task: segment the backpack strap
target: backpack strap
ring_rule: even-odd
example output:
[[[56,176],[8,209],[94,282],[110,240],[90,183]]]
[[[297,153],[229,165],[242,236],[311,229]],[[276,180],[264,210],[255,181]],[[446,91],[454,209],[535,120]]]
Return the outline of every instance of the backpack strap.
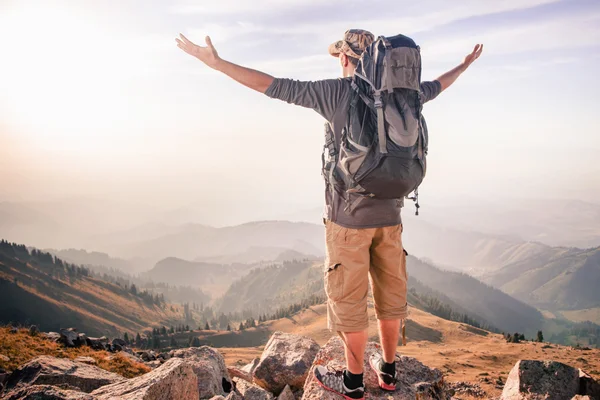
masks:
[[[377,90],[374,94],[374,106],[376,110],[377,114],[378,139],[379,143],[379,149],[380,153],[385,154],[387,153],[387,146],[385,126],[385,122],[383,104],[381,91]]]

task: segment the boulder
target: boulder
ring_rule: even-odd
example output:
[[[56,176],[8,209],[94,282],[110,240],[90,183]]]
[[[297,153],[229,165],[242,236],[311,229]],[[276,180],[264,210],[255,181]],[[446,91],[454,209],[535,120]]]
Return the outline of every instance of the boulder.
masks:
[[[78,339],[79,334],[75,328],[69,328],[65,329],[61,329],[60,332],[60,342],[64,344],[65,346],[70,347],[75,347],[75,342],[79,340]]]
[[[266,345],[262,355],[252,374],[255,383],[278,396],[287,384],[293,389],[300,389],[304,386],[308,373],[319,350],[319,345],[312,339],[303,336],[280,332],[275,332],[271,337]]]
[[[2,388],[5,382],[8,378],[10,375],[7,371],[1,368],[0,369],[0,385],[2,385]],[[0,392],[2,391],[1,389]]]
[[[233,390],[227,395],[226,400],[243,400],[242,396],[237,392]]]
[[[62,389],[54,386],[46,385],[33,385],[16,389],[10,392],[3,397],[4,400],[92,400],[96,399],[92,395],[82,392],[72,390]]]
[[[382,391],[378,385],[376,373],[369,367],[369,358],[376,352],[380,352],[379,345],[370,341],[366,346],[364,372],[364,380],[367,392],[370,400],[404,400],[408,399],[431,400],[450,400],[452,390],[446,387],[441,371],[427,367],[417,360],[411,357],[396,355],[397,368],[401,371],[396,391],[392,393]],[[342,340],[337,336],[332,338],[321,349],[317,355],[304,387],[303,400],[340,400],[340,396],[322,388],[314,377],[313,370],[317,365],[322,365],[330,369],[339,371],[343,370],[345,363],[344,348]]]
[[[507,378],[502,394],[502,399],[506,400],[569,399],[578,394],[579,384],[579,370],[562,363],[554,361],[524,360],[519,360],[512,369]]]
[[[216,396],[215,396],[210,399],[211,400],[225,400],[225,397],[220,395]]]
[[[273,400],[274,398],[273,394],[267,391],[261,387],[257,385],[248,382],[242,379],[238,378],[234,378],[235,385],[236,389],[240,394],[244,400]]]
[[[163,363],[159,360],[155,360],[153,361],[145,362],[144,364],[149,367],[153,369],[160,367],[162,364]]]
[[[17,334],[19,331],[20,330],[16,327],[11,327],[9,331],[12,334]]]
[[[586,395],[594,399],[600,399],[600,383],[593,379],[590,375],[579,369],[579,388],[577,393],[581,395]]]
[[[90,365],[97,365],[97,361],[93,358],[88,356],[81,356],[77,357],[72,361],[84,363]]]
[[[144,361],[147,362],[156,360],[156,358],[152,352],[143,351],[138,353],[139,358]]]
[[[55,332],[50,332],[46,333],[43,333],[43,336],[47,337],[45,338],[47,339],[54,342],[59,342],[61,338],[61,336],[59,333]]]
[[[247,372],[234,367],[227,367],[228,372],[231,377],[236,377],[247,381],[251,383],[252,383],[252,376],[251,374]]]
[[[104,337],[98,338],[90,337],[86,337],[85,340],[87,345],[93,349],[96,350],[105,350],[107,349],[108,341],[109,340]]]
[[[126,344],[125,340],[118,338],[114,338],[112,341],[112,345],[117,345],[123,348],[127,346],[127,342]]]
[[[36,336],[40,333],[39,328],[35,325],[31,325],[29,329],[29,334],[32,336]]]
[[[194,371],[198,377],[198,388],[201,399],[208,399],[218,395],[226,396],[232,389],[231,379],[227,370],[223,356],[216,350],[206,345],[201,347],[195,347],[173,350],[168,355],[173,358],[183,358],[192,365]]]
[[[277,398],[277,400],[295,400],[295,398],[294,394],[291,389],[289,385],[286,385],[282,392],[281,392]]]
[[[260,360],[260,358],[254,358],[250,363],[241,368],[241,370],[250,374],[252,374],[254,371]]]
[[[171,359],[160,367],[144,375],[118,383],[102,387],[91,393],[98,400],[120,399],[125,400],[195,400],[199,399],[198,387],[198,380],[190,364],[186,361],[182,359]]]
[[[88,393],[102,386],[126,380],[121,376],[90,365],[65,359],[46,356],[40,356],[21,366],[11,374],[6,383],[5,388],[8,391],[21,386],[30,385],[68,385],[71,387],[77,388],[81,391]]]

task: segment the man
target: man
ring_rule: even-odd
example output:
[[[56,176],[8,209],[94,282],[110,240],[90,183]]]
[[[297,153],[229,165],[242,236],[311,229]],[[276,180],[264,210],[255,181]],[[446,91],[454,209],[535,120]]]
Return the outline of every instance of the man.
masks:
[[[380,388],[390,391],[395,390],[396,374],[395,357],[401,322],[407,315],[407,287],[406,260],[401,239],[402,227],[400,214],[401,202],[395,199],[366,198],[350,213],[344,211],[343,191],[326,190],[325,230],[326,234],[325,287],[328,300],[328,327],[339,334],[344,341],[347,366],[344,371],[328,371],[322,366],[315,368],[315,375],[322,386],[347,398],[355,400],[364,398],[363,373],[364,353],[368,337],[367,295],[370,275],[382,350],[382,354],[371,359],[370,364],[378,375]],[[304,82],[287,79],[277,79],[267,74],[231,63],[220,58],[209,37],[206,37],[206,47],[196,45],[182,35],[176,40],[178,47],[197,58],[208,66],[223,73],[244,85],[271,97],[315,110],[327,120],[326,129],[332,130],[336,146],[339,150],[342,131],[346,124],[352,91],[352,77],[362,52],[375,40],[373,34],[365,30],[351,29],[345,33],[343,39],[330,45],[328,53],[338,58],[342,69],[343,78]],[[476,45],[472,53],[459,65],[434,81],[421,83],[422,104],[433,99],[452,84],[481,54],[483,45]]]

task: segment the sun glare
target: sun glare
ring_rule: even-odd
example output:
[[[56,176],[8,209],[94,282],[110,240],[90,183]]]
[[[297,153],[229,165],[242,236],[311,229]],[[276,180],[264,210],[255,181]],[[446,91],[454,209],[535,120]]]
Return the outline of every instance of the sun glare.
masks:
[[[116,94],[124,78],[118,60],[125,51],[123,44],[119,46],[116,37],[95,24],[90,15],[79,15],[64,8],[45,6],[25,6],[17,5],[0,16],[0,46],[3,60],[0,66],[0,100],[8,104],[13,122],[26,127],[37,135],[68,138],[81,133],[81,128],[90,124],[90,119],[109,104],[114,105]]]

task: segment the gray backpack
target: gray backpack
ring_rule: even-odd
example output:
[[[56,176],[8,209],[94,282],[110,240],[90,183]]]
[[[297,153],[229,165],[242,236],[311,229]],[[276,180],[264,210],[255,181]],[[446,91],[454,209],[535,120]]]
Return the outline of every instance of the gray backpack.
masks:
[[[421,60],[419,48],[411,38],[401,35],[388,38],[381,36],[365,50],[358,63],[352,82],[353,93],[346,125],[342,132],[339,154],[332,154],[336,159],[335,174],[343,183],[346,206],[345,211],[350,214],[365,197],[396,199],[401,201],[413,191],[418,216],[418,188],[425,176],[427,143],[426,130],[421,114],[422,106],[420,95]]]

